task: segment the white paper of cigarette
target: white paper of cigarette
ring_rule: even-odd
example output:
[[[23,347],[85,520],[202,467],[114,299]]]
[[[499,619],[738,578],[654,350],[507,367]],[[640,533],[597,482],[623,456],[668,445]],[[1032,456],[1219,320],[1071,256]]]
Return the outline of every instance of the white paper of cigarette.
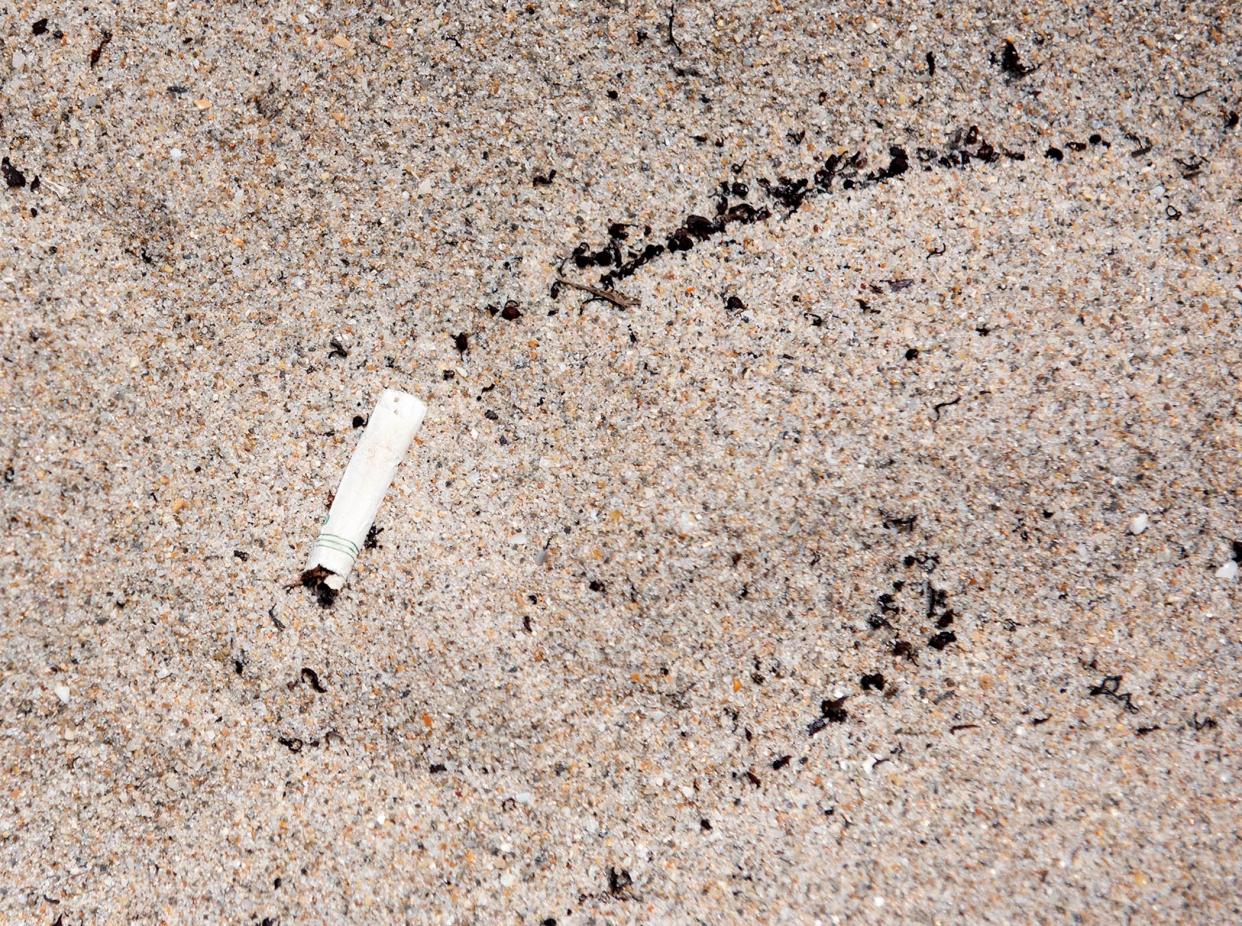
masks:
[[[338,487],[326,520],[312,548],[306,567],[307,573],[321,571],[323,584],[335,592],[343,587],[371,527],[378,509],[413,438],[420,428],[427,410],[426,404],[412,395],[393,389],[386,389],[378,400]]]

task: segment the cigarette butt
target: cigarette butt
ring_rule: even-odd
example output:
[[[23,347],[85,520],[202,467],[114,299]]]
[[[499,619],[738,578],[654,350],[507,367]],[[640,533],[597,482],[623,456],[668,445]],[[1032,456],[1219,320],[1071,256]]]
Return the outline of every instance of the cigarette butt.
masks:
[[[319,588],[321,601],[329,602],[343,587],[375,518],[377,511],[414,436],[421,426],[428,407],[420,400],[399,390],[387,389],[381,396],[372,413],[338,487],[326,521],[313,545],[302,578],[303,584]]]

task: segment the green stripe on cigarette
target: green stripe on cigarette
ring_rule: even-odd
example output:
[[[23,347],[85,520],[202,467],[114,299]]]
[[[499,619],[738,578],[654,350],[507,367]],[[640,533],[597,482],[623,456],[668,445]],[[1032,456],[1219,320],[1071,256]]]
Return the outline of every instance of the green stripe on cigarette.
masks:
[[[357,558],[359,551],[359,547],[348,539],[335,534],[327,533],[321,533],[316,542],[318,545],[344,553],[352,558]]]

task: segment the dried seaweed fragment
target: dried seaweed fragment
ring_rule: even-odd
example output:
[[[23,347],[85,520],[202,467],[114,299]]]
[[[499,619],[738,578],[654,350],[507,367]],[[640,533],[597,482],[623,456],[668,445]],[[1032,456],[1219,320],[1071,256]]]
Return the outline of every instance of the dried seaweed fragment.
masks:
[[[1131,692],[1120,692],[1120,686],[1122,679],[1121,675],[1105,676],[1099,684],[1091,686],[1089,690],[1089,696],[1104,696],[1122,705],[1128,713],[1139,713],[1139,707],[1133,703]]]
[[[1024,66],[1013,42],[1006,40],[1001,54],[1000,65],[1002,70],[1008,79],[1017,80],[1023,78],[1038,69],[1038,66]]]

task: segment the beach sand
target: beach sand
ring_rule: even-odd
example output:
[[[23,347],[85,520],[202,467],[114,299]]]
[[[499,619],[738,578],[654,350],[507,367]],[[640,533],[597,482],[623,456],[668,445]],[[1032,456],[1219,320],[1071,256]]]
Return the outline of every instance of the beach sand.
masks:
[[[0,922],[17,924],[600,923],[1220,923],[1240,920],[1238,778],[1240,486],[1239,19],[1229,3],[1125,4],[459,3],[450,6],[140,3],[45,6],[18,0],[0,14],[0,406]],[[386,386],[416,394],[431,407],[345,589],[329,609],[296,583],[368,411]]]

